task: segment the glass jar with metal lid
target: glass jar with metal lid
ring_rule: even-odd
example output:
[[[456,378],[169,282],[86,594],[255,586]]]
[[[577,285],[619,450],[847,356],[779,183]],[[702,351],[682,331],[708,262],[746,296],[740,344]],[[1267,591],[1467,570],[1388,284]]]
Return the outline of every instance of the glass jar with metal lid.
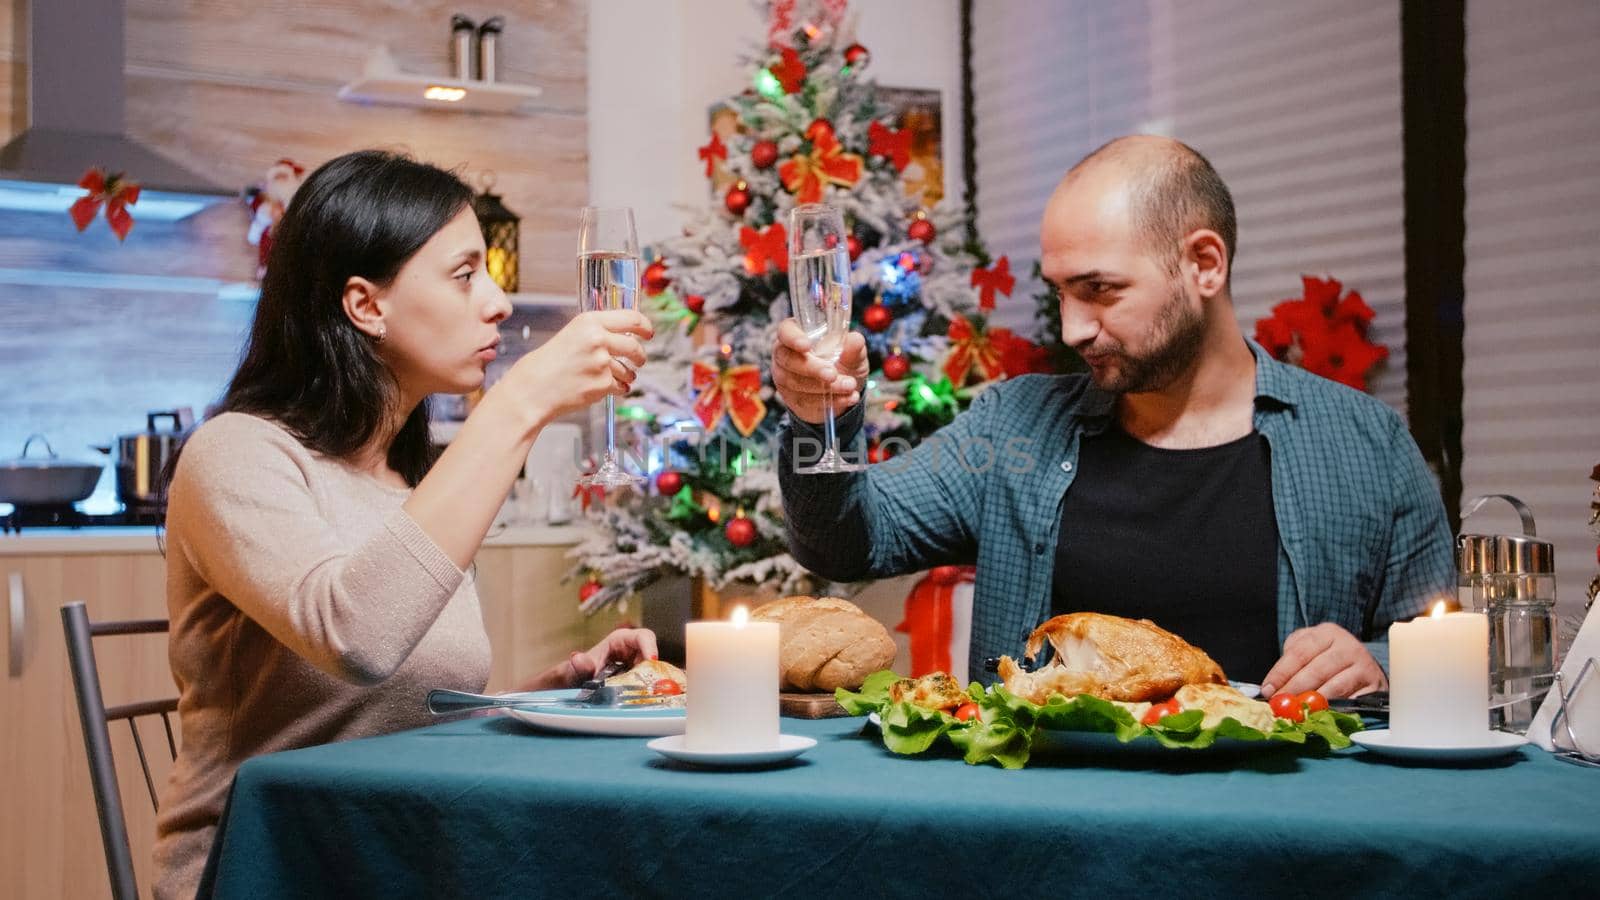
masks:
[[[1486,495],[1469,502],[1463,520],[1490,499],[1505,499],[1516,508],[1522,520],[1524,534],[1462,534],[1457,540],[1462,607],[1486,612],[1489,622],[1490,642],[1491,720],[1495,726],[1510,731],[1525,732],[1550,684],[1555,671],[1556,591],[1553,543],[1538,539],[1532,511],[1521,501],[1507,495]]]

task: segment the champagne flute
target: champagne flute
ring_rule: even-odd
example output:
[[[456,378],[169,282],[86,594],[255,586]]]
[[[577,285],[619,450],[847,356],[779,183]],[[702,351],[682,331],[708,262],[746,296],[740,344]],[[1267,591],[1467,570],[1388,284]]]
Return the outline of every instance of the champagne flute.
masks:
[[[791,209],[788,246],[789,260],[790,299],[794,317],[812,343],[809,355],[826,362],[836,362],[842,352],[844,339],[850,330],[852,293],[846,231],[841,214],[834,208],[821,204],[806,204]],[[796,474],[836,473],[858,471],[865,468],[862,464],[847,460],[838,453],[831,389],[824,398],[824,453],[814,465],[796,468]]]
[[[580,311],[634,309],[640,282],[640,258],[632,210],[626,207],[587,207],[582,210],[578,255]],[[644,478],[626,472],[619,464],[615,443],[615,397],[608,394],[605,398],[606,450],[598,470],[579,479],[579,485],[607,487],[639,486],[644,483]]]

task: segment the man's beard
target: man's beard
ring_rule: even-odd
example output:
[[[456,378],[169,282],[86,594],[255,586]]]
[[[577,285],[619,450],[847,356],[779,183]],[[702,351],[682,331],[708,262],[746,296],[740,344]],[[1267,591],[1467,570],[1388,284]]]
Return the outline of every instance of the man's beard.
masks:
[[[1100,358],[1115,357],[1115,370],[1091,370],[1091,377],[1098,388],[1113,393],[1144,393],[1163,389],[1192,367],[1199,354],[1205,335],[1204,313],[1190,309],[1179,286],[1174,285],[1172,297],[1159,311],[1146,334],[1144,343],[1152,349],[1140,356],[1130,355],[1122,343],[1077,348],[1083,355]]]

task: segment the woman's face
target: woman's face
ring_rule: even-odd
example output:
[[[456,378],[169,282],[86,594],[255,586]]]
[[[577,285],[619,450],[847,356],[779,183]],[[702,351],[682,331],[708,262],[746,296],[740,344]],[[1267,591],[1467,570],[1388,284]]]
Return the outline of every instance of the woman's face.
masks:
[[[431,393],[463,394],[482,387],[486,366],[496,358],[500,338],[497,325],[512,312],[504,291],[486,274],[485,245],[475,213],[467,206],[433,236],[404,265],[378,298],[387,334],[379,349],[406,395],[417,400]]]

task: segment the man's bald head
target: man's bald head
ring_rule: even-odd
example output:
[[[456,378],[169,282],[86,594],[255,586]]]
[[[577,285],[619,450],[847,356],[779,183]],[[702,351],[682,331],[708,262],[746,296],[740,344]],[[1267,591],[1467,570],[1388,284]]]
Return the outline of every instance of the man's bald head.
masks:
[[[1059,197],[1088,182],[1100,187],[1117,186],[1124,191],[1135,234],[1172,270],[1176,271],[1185,237],[1199,229],[1211,229],[1221,237],[1227,252],[1230,273],[1235,252],[1237,221],[1230,191],[1207,159],[1192,148],[1171,138],[1141,135],[1117,138],[1095,150],[1072,167],[1055,191]]]

